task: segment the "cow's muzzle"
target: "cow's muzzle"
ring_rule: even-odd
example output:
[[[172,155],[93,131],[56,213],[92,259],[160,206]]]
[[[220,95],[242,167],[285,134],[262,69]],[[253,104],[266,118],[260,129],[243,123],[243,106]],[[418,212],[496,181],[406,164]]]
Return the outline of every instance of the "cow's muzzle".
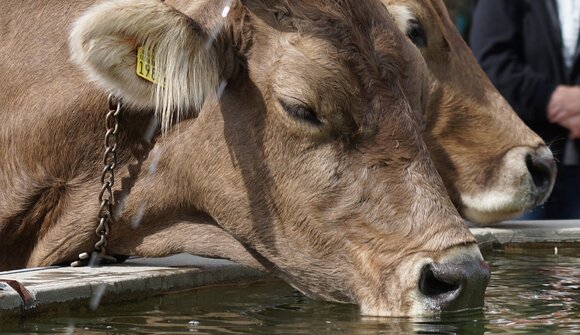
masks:
[[[490,272],[489,267],[484,261],[472,261],[474,262],[455,264],[441,264],[435,263],[427,265],[423,267],[419,281],[419,290],[424,296],[428,304],[429,308],[435,311],[458,310],[480,307],[483,305],[485,289],[490,277]]]
[[[484,303],[484,294],[490,278],[490,267],[481,257],[477,256],[473,257],[464,255],[448,258],[440,262],[435,262],[429,263],[423,266],[420,273],[418,283],[418,290],[423,301],[423,305],[426,310],[435,312],[444,311],[454,311],[482,307]]]
[[[547,146],[543,145],[536,148],[520,146],[510,149],[504,156],[501,163],[495,173],[495,177],[489,180],[489,185],[482,189],[474,192],[461,194],[462,204],[461,212],[463,216],[472,222],[479,224],[491,224],[519,216],[524,213],[545,202],[549,196],[554,186],[557,171],[554,156]]]

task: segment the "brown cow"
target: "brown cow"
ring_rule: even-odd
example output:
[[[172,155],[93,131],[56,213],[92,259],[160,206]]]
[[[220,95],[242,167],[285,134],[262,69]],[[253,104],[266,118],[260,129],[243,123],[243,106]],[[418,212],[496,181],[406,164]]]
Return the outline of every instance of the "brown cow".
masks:
[[[426,126],[424,137],[438,171],[441,175],[452,200],[463,216],[472,222],[486,224],[515,217],[545,201],[554,185],[556,170],[553,155],[542,140],[523,123],[495,88],[477,63],[471,52],[449,19],[445,6],[441,0],[382,0],[394,17],[400,29],[405,32],[420,50],[429,68],[431,84],[428,104],[424,116]]]
[[[199,0],[180,12],[157,0],[105,1],[87,11],[74,25],[70,46],[75,61],[101,86],[123,98],[126,108],[121,121],[116,191],[118,215],[107,246],[110,253],[159,256],[182,252],[225,258],[273,272],[308,295],[331,301],[358,303],[366,315],[413,315],[433,311],[481,306],[489,274],[473,238],[450,201],[420,135],[421,110],[426,92],[426,70],[420,54],[402,35],[379,1],[265,1],[251,0],[233,1]],[[71,24],[93,1],[48,0],[40,2],[3,1],[0,6],[1,41],[0,72],[5,80],[0,82],[1,119],[0,134],[0,265],[2,269],[52,264],[74,260],[79,252],[93,249],[102,154],[103,119],[107,100],[68,59],[67,31]],[[160,86],[140,79],[135,74],[137,46],[155,51]],[[172,111],[198,115],[152,138],[144,138],[156,108],[170,125]]]

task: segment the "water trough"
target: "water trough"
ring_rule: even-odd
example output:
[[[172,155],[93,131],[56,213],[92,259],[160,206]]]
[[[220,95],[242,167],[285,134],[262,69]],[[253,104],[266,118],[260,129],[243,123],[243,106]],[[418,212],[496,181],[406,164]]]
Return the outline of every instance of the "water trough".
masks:
[[[0,272],[0,317],[39,312],[54,309],[64,306],[77,305],[95,309],[99,304],[139,299],[171,292],[190,290],[196,288],[215,285],[230,285],[241,284],[268,279],[266,274],[223,260],[207,259],[189,255],[177,255],[172,257],[153,259],[133,258],[122,264],[95,268],[86,267],[82,268],[52,267]],[[487,249],[540,243],[558,245],[580,245],[580,220],[568,221],[520,221],[508,222],[489,228],[471,228],[482,249]]]

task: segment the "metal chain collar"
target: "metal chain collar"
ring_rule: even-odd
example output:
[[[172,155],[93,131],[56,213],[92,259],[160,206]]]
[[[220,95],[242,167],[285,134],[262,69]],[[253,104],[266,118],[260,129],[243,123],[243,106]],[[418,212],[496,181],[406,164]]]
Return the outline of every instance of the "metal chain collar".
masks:
[[[93,255],[90,264],[96,264],[106,263],[111,264],[117,263],[117,259],[107,254],[107,238],[110,233],[110,227],[114,219],[114,214],[113,207],[114,203],[113,188],[115,180],[114,170],[117,164],[117,148],[119,141],[119,116],[121,112],[121,101],[111,94],[108,98],[108,111],[105,121],[106,131],[104,144],[105,148],[104,156],[103,160],[104,168],[101,175],[101,190],[99,194],[98,199],[100,206],[97,217],[99,223],[95,232],[99,239],[95,245]],[[91,256],[86,252],[79,255],[79,259],[71,264],[71,266],[79,266],[86,265]]]

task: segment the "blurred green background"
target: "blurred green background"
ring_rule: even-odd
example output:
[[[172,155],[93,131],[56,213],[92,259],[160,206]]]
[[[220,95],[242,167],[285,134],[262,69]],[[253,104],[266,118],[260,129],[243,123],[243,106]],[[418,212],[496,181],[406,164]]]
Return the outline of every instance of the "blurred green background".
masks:
[[[469,29],[471,24],[471,14],[474,2],[473,0],[444,0],[449,10],[450,16],[452,20],[453,20],[459,31],[466,40],[469,33]]]

